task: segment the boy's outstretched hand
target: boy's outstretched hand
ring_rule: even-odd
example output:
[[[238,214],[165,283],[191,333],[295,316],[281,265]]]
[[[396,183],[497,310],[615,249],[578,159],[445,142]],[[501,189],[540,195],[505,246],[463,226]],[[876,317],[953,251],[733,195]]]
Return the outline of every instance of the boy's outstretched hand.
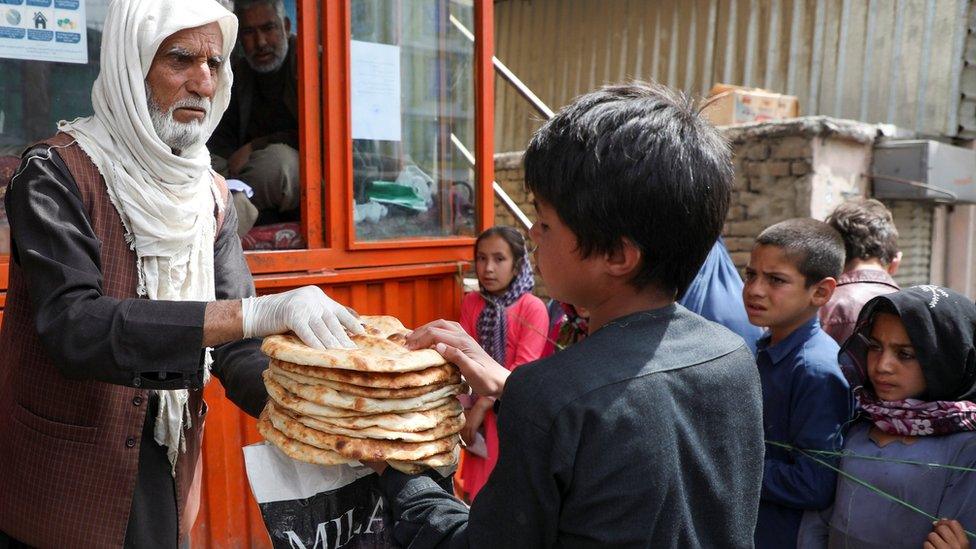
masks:
[[[505,383],[510,372],[488,355],[473,338],[466,333],[458,323],[444,320],[437,320],[420,327],[407,337],[407,346],[412,349],[433,348],[447,360],[457,365],[469,385],[480,396],[499,397],[503,391]]]
[[[934,523],[933,531],[928,536],[923,545],[923,549],[968,549],[970,546],[969,539],[962,526],[957,520],[942,519]]]

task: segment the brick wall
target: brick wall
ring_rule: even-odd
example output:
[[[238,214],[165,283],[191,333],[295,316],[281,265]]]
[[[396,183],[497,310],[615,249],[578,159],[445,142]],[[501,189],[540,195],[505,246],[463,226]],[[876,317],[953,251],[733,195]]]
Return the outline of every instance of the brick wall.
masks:
[[[857,122],[819,117],[805,117],[781,122],[752,124],[722,128],[732,148],[735,174],[735,188],[723,235],[734,262],[741,271],[744,267],[755,238],[765,227],[792,217],[813,217],[822,220],[840,203],[852,197],[868,195],[870,186],[865,174],[869,172],[873,144],[877,136],[877,126]],[[935,207],[929,203],[902,201],[889,201],[900,235],[899,243],[905,257],[896,278],[902,286],[929,282],[931,274],[932,240]],[[524,188],[520,152],[496,154],[495,158],[496,180],[532,220],[534,216],[529,193]],[[495,203],[496,223],[520,227],[515,218],[496,196]]]
[[[747,262],[754,238],[766,227],[779,221],[803,215],[805,201],[804,196],[809,194],[813,167],[813,149],[810,139],[800,136],[743,139],[732,143],[735,175],[735,190],[723,233],[731,256],[736,265],[741,269]]]
[[[733,160],[736,179],[732,202],[724,231],[727,246],[735,264],[741,270],[747,262],[754,239],[763,229],[777,222],[794,217],[811,217],[822,219],[836,206],[850,197],[863,195],[868,185],[864,174],[868,171],[872,146],[877,132],[875,126],[849,121],[835,120],[822,117],[805,117],[782,122],[753,124],[722,128],[733,149]]]
[[[776,222],[793,217],[812,216],[822,218],[834,207],[849,196],[861,194],[866,186],[863,177],[876,131],[875,126],[820,117],[807,117],[780,123],[751,124],[723,129],[732,147],[735,173],[735,189],[724,232],[727,246],[737,266],[744,267],[754,239],[762,229]],[[532,218],[531,198],[524,188],[520,152],[496,154],[495,158],[496,180],[523,209]],[[497,224],[517,225],[515,218],[496,197],[495,206]]]
[[[518,204],[520,208],[530,219],[534,220],[534,210],[531,203],[531,195],[524,187],[524,176],[521,163],[522,152],[510,152],[495,154],[495,179],[511,198]],[[496,194],[494,202],[495,220],[495,225],[509,225],[524,231],[524,227],[518,222],[516,218],[506,207]]]

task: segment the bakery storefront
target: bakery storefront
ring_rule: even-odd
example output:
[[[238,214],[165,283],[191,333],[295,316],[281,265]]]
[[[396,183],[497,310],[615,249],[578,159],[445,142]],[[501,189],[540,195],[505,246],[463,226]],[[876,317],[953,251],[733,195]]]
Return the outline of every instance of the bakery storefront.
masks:
[[[300,203],[293,218],[262,220],[244,237],[247,259],[260,295],[313,284],[361,313],[394,315],[411,327],[436,318],[458,318],[462,288],[461,272],[471,258],[474,236],[493,220],[492,169],[492,2],[488,0],[284,0],[298,59],[298,144]],[[90,88],[99,71],[101,31],[109,0],[82,0],[75,2],[0,1],[0,193],[5,188],[25,145],[53,134],[58,120],[91,114]],[[260,439],[253,422],[223,397],[219,382],[205,389],[211,409],[205,437],[202,506],[192,539],[192,546],[243,547],[269,545],[259,510],[251,498],[240,447]],[[8,284],[9,230],[5,216],[0,210],[0,322]],[[40,43],[49,28],[61,42],[46,49],[25,39],[32,35]]]

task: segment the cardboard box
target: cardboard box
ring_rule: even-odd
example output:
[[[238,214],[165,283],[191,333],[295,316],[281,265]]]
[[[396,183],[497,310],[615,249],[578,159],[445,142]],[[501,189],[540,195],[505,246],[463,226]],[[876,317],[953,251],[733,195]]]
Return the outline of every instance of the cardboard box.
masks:
[[[727,125],[777,120],[799,116],[799,105],[796,97],[754,88],[746,88],[724,84],[718,84],[711,89],[708,106],[701,112],[715,125]]]

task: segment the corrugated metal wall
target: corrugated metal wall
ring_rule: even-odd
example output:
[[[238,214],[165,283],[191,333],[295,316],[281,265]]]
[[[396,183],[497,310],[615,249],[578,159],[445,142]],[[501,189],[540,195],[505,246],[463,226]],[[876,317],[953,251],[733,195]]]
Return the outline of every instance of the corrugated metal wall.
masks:
[[[798,96],[802,114],[819,114],[872,122],[885,122],[928,135],[957,136],[962,126],[976,132],[976,69],[966,68],[966,85],[960,90],[965,57],[976,61],[976,38],[966,39],[971,0],[500,0],[495,5],[496,55],[554,109],[567,103],[572,97],[607,83],[637,78],[655,80],[702,96],[717,82],[761,87]],[[496,151],[522,150],[539,118],[506,82],[496,83]],[[972,102],[960,101],[964,90]]]
[[[968,30],[966,41],[961,82],[961,102],[958,121],[960,132],[960,137],[971,139],[976,139],[976,9],[971,9],[969,13]]]

